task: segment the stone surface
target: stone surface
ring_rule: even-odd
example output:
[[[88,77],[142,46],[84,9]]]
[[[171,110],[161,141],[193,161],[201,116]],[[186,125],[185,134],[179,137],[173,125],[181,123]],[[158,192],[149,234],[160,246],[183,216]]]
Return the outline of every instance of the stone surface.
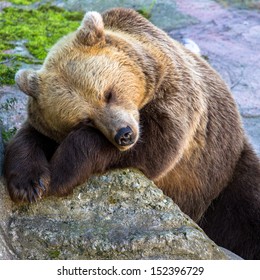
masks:
[[[228,257],[230,260],[243,260],[241,257],[226,249],[227,248],[219,247]]]
[[[0,178],[0,260],[5,260],[16,259],[18,258],[13,249],[13,245],[15,246],[16,245],[11,243],[11,242],[8,231],[8,224],[10,220],[10,218],[12,214],[12,203],[7,193],[3,178],[1,176]]]
[[[4,156],[4,147],[2,139],[1,129],[1,125],[0,128],[0,176],[2,175],[2,171]]]
[[[11,129],[15,127],[15,128],[19,129],[24,121],[26,120],[27,116],[27,104],[28,96],[23,93],[15,86],[11,86],[7,85],[9,86],[4,86],[0,87],[0,121],[3,127],[3,129],[7,130]],[[6,106],[10,100],[13,100],[12,106]]]
[[[257,116],[247,117],[244,116],[243,119],[244,128],[247,134],[249,139],[258,155],[259,157],[260,155],[260,115],[255,115]]]
[[[94,10],[95,11],[102,12],[107,9],[118,7],[132,8],[137,10],[141,10],[148,13],[152,16],[148,19],[161,28],[166,30],[170,30],[173,28],[177,28],[182,27],[186,25],[198,22],[196,19],[186,14],[181,13],[176,5],[175,1],[169,0],[142,0],[138,1],[132,0],[114,0],[110,1],[102,0],[95,1],[91,0],[69,0],[65,1],[55,1],[58,5],[69,10],[88,11]]]
[[[226,7],[231,6],[233,6],[237,8],[243,8],[256,9],[260,9],[260,1],[258,0],[225,0],[215,0],[220,3],[224,6]]]
[[[143,259],[228,259],[229,257],[208,238],[203,232],[191,219],[181,212],[171,199],[167,197],[150,181],[139,172],[132,170],[112,171],[104,175],[92,177],[87,184],[78,187],[71,196],[64,198],[57,198],[51,197],[35,204],[30,205],[26,204],[16,205],[10,201],[3,183],[0,186],[0,259],[7,259]]]
[[[260,22],[260,15],[259,10],[228,9],[212,0],[191,1],[187,0],[175,0],[176,4],[181,12],[197,19],[199,23],[192,25],[187,25],[186,27],[173,30],[169,33],[172,37],[178,39],[185,38],[189,38],[196,42],[200,48],[202,54],[208,61],[220,74],[230,88],[238,105],[239,110],[242,116],[245,129],[256,151],[260,156],[260,85],[259,81],[260,73],[260,54],[259,50]],[[248,2],[246,1],[236,1],[239,2]]]

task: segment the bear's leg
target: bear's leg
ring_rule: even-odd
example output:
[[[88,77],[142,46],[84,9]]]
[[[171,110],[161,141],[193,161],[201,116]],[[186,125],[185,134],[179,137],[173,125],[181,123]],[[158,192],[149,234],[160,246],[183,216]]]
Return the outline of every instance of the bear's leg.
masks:
[[[51,160],[51,182],[50,193],[59,196],[67,195],[72,191],[74,187],[82,183],[88,179],[90,175],[107,171],[108,169],[119,168],[127,168],[132,167],[141,170],[148,178],[153,179],[161,175],[168,168],[172,166],[175,156],[178,157],[179,148],[185,135],[179,126],[173,123],[171,117],[167,118],[165,112],[163,112],[163,121],[158,124],[158,120],[162,119],[160,114],[155,115],[155,111],[151,111],[152,116],[143,116],[142,140],[137,142],[134,147],[124,152],[120,152],[101,132],[94,128],[90,127],[82,122],[62,141]],[[173,131],[178,131],[178,134],[171,138],[167,137],[170,128]],[[155,137],[150,137],[152,131]]]
[[[199,224],[209,237],[215,241],[219,245],[232,251],[245,259],[260,259],[260,165],[259,160],[250,147],[247,142],[234,172],[232,181],[230,183],[217,199],[215,199],[204,215]]]
[[[5,155],[4,170],[4,175],[7,182],[7,186],[11,199],[16,202],[23,201],[33,202],[42,197],[48,190],[50,179],[49,165],[48,161],[57,147],[56,143],[38,132],[26,122],[7,146]]]
[[[109,167],[110,163],[115,161],[120,152],[105,138],[101,132],[94,128],[79,124],[62,142],[57,149],[52,158],[50,164],[51,175],[50,194],[58,196],[63,196],[71,193],[74,187],[86,181],[92,174],[106,171]]]
[[[56,195],[66,195],[70,193],[75,186],[82,183],[88,179],[90,175],[107,171],[108,169],[119,168],[136,168],[142,171],[148,178],[153,179],[159,176],[169,168],[172,168],[175,158],[179,157],[179,153],[185,134],[182,130],[182,125],[179,123],[175,124],[172,120],[171,115],[167,115],[164,110],[162,113],[152,110],[147,113],[142,115],[142,133],[141,140],[136,143],[134,147],[124,152],[120,152],[100,131],[81,122],[78,126],[74,128],[59,146],[51,160],[51,182],[50,193]],[[173,137],[166,136],[171,132],[178,131]],[[153,134],[151,137],[151,130]],[[158,120],[164,120],[159,122]]]

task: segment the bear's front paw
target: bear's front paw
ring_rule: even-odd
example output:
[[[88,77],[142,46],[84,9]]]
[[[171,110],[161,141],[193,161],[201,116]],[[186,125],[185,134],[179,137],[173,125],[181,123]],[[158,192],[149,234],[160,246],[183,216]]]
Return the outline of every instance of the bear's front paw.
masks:
[[[50,180],[50,173],[47,167],[40,169],[34,169],[26,170],[26,172],[10,172],[7,181],[7,186],[11,199],[15,202],[31,202],[29,203],[35,202],[41,198],[48,193]]]

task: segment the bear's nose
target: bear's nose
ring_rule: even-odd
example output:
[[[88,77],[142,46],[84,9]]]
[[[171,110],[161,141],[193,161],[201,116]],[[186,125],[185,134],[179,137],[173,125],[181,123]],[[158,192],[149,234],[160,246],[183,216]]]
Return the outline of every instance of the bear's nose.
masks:
[[[132,130],[128,125],[127,127],[126,127],[119,129],[117,133],[114,138],[116,143],[121,146],[126,146],[130,145],[134,143],[134,134]]]

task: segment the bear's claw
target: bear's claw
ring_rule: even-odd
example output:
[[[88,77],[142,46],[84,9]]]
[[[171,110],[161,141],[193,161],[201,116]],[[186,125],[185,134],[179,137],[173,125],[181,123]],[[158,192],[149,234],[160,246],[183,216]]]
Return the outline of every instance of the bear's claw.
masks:
[[[39,182],[39,187],[44,191],[42,192],[46,192],[46,188],[41,178],[37,181]]]
[[[48,173],[43,175],[36,179],[31,179],[29,178],[33,175],[31,174],[27,176],[24,173],[24,176],[16,176],[11,179],[8,184],[8,190],[13,201],[18,202],[27,202],[31,203],[36,202],[39,200],[47,193],[50,179],[49,175]]]

